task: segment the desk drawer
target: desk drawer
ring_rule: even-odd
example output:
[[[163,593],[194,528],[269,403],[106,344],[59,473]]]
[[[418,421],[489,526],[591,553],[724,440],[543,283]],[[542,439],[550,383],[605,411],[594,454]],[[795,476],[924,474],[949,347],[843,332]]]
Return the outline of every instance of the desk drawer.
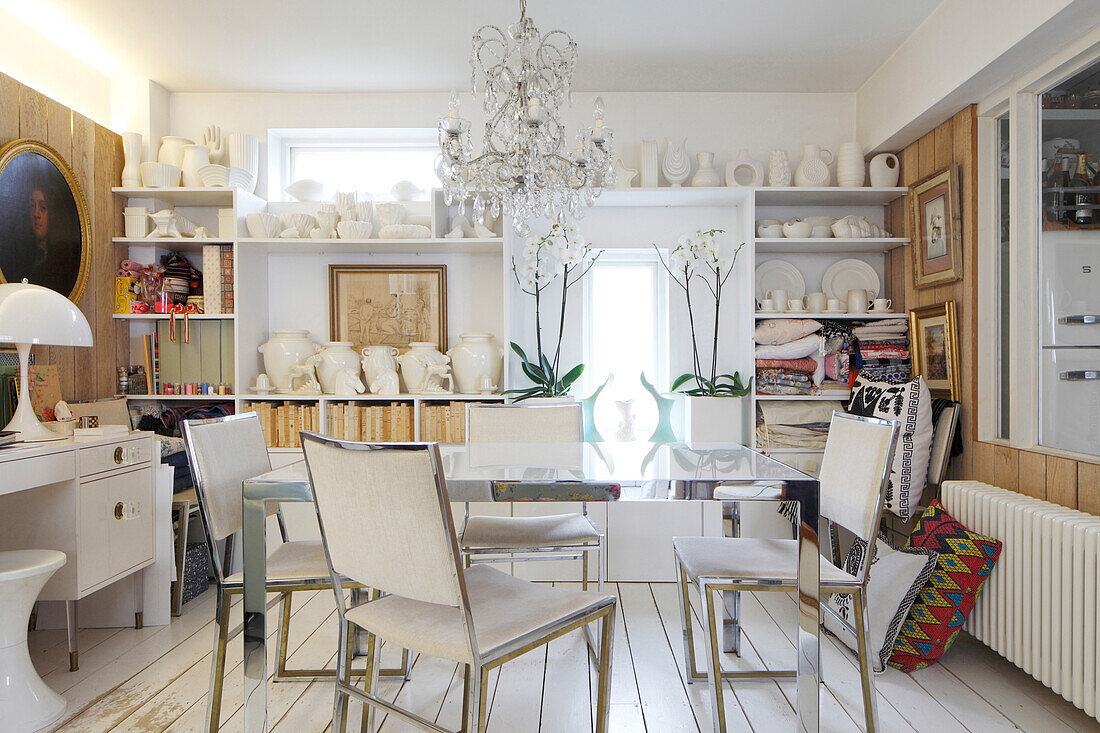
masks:
[[[55,454],[8,461],[0,464],[0,493],[10,493],[40,486],[44,486],[74,479],[76,475],[76,460],[74,452],[63,452]]]
[[[146,438],[87,448],[79,451],[79,465],[81,478],[110,471],[148,463],[151,456],[151,441]]]

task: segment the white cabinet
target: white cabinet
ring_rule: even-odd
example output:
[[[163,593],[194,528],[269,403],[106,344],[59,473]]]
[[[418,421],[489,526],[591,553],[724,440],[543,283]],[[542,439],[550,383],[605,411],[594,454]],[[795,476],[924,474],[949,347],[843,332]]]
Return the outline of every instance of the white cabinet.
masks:
[[[153,559],[153,503],[150,488],[152,484],[152,468],[147,467],[109,475],[80,484],[80,536],[78,552],[80,560],[80,590],[84,591]]]

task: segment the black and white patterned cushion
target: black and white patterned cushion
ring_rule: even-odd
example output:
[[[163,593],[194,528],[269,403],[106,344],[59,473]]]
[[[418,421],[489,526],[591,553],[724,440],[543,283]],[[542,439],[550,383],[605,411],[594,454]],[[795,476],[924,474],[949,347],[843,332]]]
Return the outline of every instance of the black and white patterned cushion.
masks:
[[[869,417],[898,420],[900,424],[900,433],[893,460],[885,505],[887,509],[908,521],[916,512],[926,484],[933,429],[931,397],[924,380],[919,376],[909,381],[894,383],[869,380],[861,376],[856,379],[848,404],[848,411],[853,414]]]

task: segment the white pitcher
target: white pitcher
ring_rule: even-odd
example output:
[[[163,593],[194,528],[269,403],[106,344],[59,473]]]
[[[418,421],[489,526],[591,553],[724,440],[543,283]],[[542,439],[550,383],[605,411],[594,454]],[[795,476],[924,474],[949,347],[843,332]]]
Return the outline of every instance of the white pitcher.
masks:
[[[794,182],[796,186],[809,187],[821,187],[829,185],[830,175],[828,165],[833,162],[834,156],[830,151],[817,144],[805,144],[802,160],[795,171]]]
[[[396,372],[398,368],[396,358],[399,350],[395,347],[383,345],[366,346],[361,350],[362,362],[362,367],[368,385],[374,383],[383,372],[388,371]]]

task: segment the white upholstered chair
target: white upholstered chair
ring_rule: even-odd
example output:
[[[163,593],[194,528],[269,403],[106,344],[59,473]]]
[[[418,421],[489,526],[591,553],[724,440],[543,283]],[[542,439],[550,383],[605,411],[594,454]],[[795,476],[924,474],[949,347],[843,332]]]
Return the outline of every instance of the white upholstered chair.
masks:
[[[706,537],[674,538],[673,545],[679,574],[681,617],[685,648],[685,673],[690,681],[709,680],[715,732],[726,732],[722,679],[793,677],[794,671],[729,671],[721,669],[720,632],[721,601],[714,595],[720,591],[796,593],[796,540]],[[827,522],[829,539],[839,524],[870,547],[874,547],[898,433],[898,422],[834,412],[820,472],[820,509],[822,528]],[[867,732],[875,730],[877,706],[872,663],[867,644],[868,624],[866,593],[872,551],[868,551],[857,575],[847,573],[823,555],[820,559],[820,592],[852,594],[854,626],[834,613],[823,603],[820,608],[834,615],[857,640]],[[698,673],[690,615],[691,585],[697,586],[701,620],[708,650],[707,674]],[[824,546],[831,551],[834,543],[828,540]]]
[[[469,564],[560,559],[581,559],[582,590],[588,587],[588,553],[595,553],[597,564],[597,589],[603,591],[605,572],[604,536],[587,516],[587,505],[582,503],[582,512],[533,517],[470,516],[468,503],[459,539],[459,545]],[[579,443],[583,441],[582,407],[578,404],[536,406],[472,404],[467,407],[466,439],[468,443]]]
[[[607,728],[615,598],[601,593],[559,589],[522,580],[485,565],[464,569],[456,538],[437,444],[370,444],[339,441],[303,431],[302,440],[320,526],[334,586],[339,578],[348,578],[376,590],[371,599],[358,605],[347,605],[342,592],[335,593],[339,617],[338,677],[334,702],[333,732],[346,731],[349,695],[364,702],[362,731],[374,731],[372,718],[376,708],[429,731],[447,731],[375,694],[379,639],[432,656],[464,664],[463,732],[485,731],[488,671],[511,659],[592,622],[601,621],[601,653],[598,664],[596,731],[603,733]],[[362,691],[350,683],[350,641],[356,628],[365,630],[368,671]]]

